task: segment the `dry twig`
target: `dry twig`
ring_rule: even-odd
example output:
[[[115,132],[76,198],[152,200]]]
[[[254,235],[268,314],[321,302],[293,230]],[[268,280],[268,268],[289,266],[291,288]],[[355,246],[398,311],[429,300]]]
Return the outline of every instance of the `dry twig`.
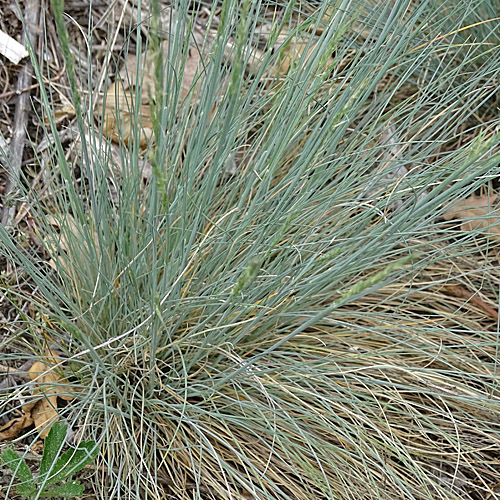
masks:
[[[19,93],[17,100],[14,119],[14,130],[10,147],[9,159],[8,163],[9,169],[9,174],[5,190],[3,211],[2,216],[2,224],[7,227],[11,224],[15,211],[15,202],[13,198],[14,191],[19,181],[26,135],[26,127],[28,118],[29,102],[29,92],[23,90],[31,88],[32,76],[32,71],[31,62],[27,60],[20,71],[17,83],[17,90]],[[26,30],[23,36],[23,44],[27,45],[28,38],[34,48],[37,41],[37,30],[40,7],[38,0],[27,0],[25,6],[25,11],[24,15]]]

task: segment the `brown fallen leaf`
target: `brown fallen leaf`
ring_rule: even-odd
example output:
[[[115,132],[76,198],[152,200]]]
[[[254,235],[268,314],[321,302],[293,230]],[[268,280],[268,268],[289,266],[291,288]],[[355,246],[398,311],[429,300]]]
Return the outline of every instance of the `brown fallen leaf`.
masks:
[[[66,268],[66,260],[60,256],[64,252],[71,251],[74,256],[81,252],[90,253],[90,248],[84,236],[89,229],[76,221],[70,214],[66,214],[62,217],[57,217],[50,214],[46,216],[46,222],[56,229],[60,230],[59,236],[48,235],[44,237],[40,235],[40,239],[43,241],[46,250],[51,257],[48,264],[55,270],[61,268],[68,272],[71,271]],[[99,249],[97,236],[94,232],[93,237],[94,248]],[[71,241],[84,242],[83,247],[78,245],[71,245]],[[38,233],[37,229],[34,234]],[[81,259],[84,260],[83,254]]]
[[[489,237],[500,238],[500,212],[493,206],[497,198],[497,194],[478,196],[473,195],[456,203],[444,213],[443,218],[448,221],[454,219],[462,219],[461,229],[464,231],[476,231],[480,230]]]
[[[33,424],[33,419],[31,415],[25,413],[19,417],[14,418],[4,425],[0,427],[0,441],[9,440],[14,438],[24,429],[28,427]]]
[[[276,43],[274,44],[273,51],[279,55],[276,63],[267,67],[263,75],[263,79],[269,84],[273,81],[281,82],[289,74],[290,70],[299,65],[305,65],[317,50],[317,42],[312,42],[306,38],[294,37],[288,40],[288,34],[285,32],[278,36]],[[262,62],[266,54],[265,50],[258,49],[254,49],[248,61],[248,70],[253,74],[257,74],[260,70]],[[333,57],[330,57],[324,61],[321,67],[315,68],[318,73],[325,71],[333,62]],[[272,25],[264,25],[261,30],[265,36],[272,31]],[[228,49],[234,49],[233,44],[228,44]],[[229,60],[232,57],[228,54]]]
[[[151,108],[156,99],[155,75],[158,52],[149,51],[141,56],[140,61],[142,67],[137,71],[138,58],[135,54],[130,54],[115,81],[111,84],[106,93],[105,106],[102,100],[99,113],[103,118],[103,132],[105,136],[117,143],[122,139],[128,145],[133,138],[134,127],[134,106],[140,84],[139,118],[141,129],[139,141],[141,148],[145,148],[153,136],[153,125],[151,117]],[[190,46],[187,53],[182,75],[176,80],[175,76],[181,69],[177,68],[172,75],[173,81],[171,87],[174,88],[178,86],[180,104],[187,98],[191,91],[196,92],[200,87],[200,80],[202,69],[200,52],[195,48]],[[161,45],[160,52],[165,61],[168,56],[168,42],[164,41]]]
[[[35,402],[34,406],[30,408],[33,421],[42,439],[46,437],[52,424],[58,420],[57,403],[57,397],[67,400],[73,399],[65,393],[67,390],[63,385],[65,381],[46,364],[39,361],[36,361],[29,371],[30,378],[34,381],[33,396],[40,395],[44,397]]]
[[[308,61],[317,50],[317,43],[312,44],[306,40],[292,40],[286,47],[281,57],[281,63],[279,67],[279,73],[281,77],[287,75],[291,68],[299,64],[300,60]],[[333,60],[331,57],[324,62],[324,66],[320,69],[324,71]]]
[[[66,381],[59,376],[49,365],[40,361],[36,361],[29,370],[28,374],[33,383],[32,393],[35,400],[25,404],[21,407],[22,415],[14,418],[0,428],[0,441],[14,438],[24,429],[34,424],[42,439],[46,437],[52,424],[58,420],[57,402],[57,398],[68,400],[73,399],[67,393]],[[56,363],[59,362],[59,357],[49,351],[48,359]]]
[[[61,99],[62,103],[54,108],[53,112],[50,118],[47,115],[44,119],[44,123],[48,126],[51,120],[55,119],[55,124],[60,124],[64,120],[73,118],[75,115],[75,110],[73,104],[65,97],[61,93]]]

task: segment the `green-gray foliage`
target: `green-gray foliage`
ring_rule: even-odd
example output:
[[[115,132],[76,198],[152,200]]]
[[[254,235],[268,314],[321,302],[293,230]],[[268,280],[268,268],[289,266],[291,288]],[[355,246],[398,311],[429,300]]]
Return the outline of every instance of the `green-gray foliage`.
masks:
[[[201,12],[186,0],[175,0],[178,22],[163,27],[155,17],[149,42],[156,51],[163,31],[170,37],[169,54],[158,56],[156,67],[156,102],[152,109],[154,138],[145,154],[139,149],[141,85],[134,87],[130,109],[135,134],[131,144],[120,143],[116,156],[93,115],[96,95],[82,93],[78,121],[81,152],[68,161],[51,110],[53,97],[35,60],[43,109],[53,147],[45,160],[52,179],[50,199],[39,200],[27,192],[42,242],[56,265],[55,271],[0,227],[1,251],[26,273],[37,292],[24,298],[41,314],[14,325],[28,336],[42,330],[65,351],[64,369],[78,388],[64,418],[85,421],[88,435],[107,444],[103,462],[111,483],[108,490],[96,483],[102,498],[165,498],[165,491],[179,498],[334,499],[405,499],[412,500],[488,498],[498,468],[488,451],[499,442],[498,333],[434,290],[449,281],[460,280],[496,295],[499,287],[495,240],[440,219],[446,208],[499,176],[498,69],[500,65],[498,22],[492,21],[457,31],[494,15],[491,2],[480,0],[363,1],[351,0],[315,2],[278,2],[276,16],[267,3],[227,0],[205,4],[215,39],[194,42],[190,32]],[[181,103],[178,90],[189,44],[204,54],[200,85]],[[312,55],[297,55],[286,75],[276,76],[289,47],[305,36]],[[151,21],[140,5],[126,35],[134,34],[139,54],[144,47],[139,31]],[[86,70],[68,80],[89,89],[98,78],[89,52]],[[271,48],[255,59],[255,45]],[[264,38],[262,23],[271,23],[270,36]],[[92,47],[92,24],[88,25],[87,44]],[[143,172],[154,171],[144,187]]]

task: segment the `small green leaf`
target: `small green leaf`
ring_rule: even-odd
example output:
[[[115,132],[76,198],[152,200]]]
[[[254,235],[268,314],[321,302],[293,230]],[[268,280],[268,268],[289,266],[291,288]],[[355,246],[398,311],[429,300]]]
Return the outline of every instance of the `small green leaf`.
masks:
[[[25,498],[30,498],[35,495],[37,489],[35,485],[31,483],[22,483],[18,485],[17,484],[16,490],[17,494]]]
[[[70,481],[49,490],[43,490],[39,497],[44,498],[52,498],[57,497],[68,498],[72,498],[77,497],[82,495],[84,491],[84,486],[80,483],[76,481]]]
[[[35,486],[32,474],[24,459],[11,449],[6,449],[0,456],[2,462],[13,471],[14,476],[22,483],[17,486],[17,493],[24,497],[31,497],[36,491],[36,486]]]
[[[48,486],[69,478],[74,474],[80,470],[86,465],[92,462],[96,456],[98,452],[96,444],[93,440],[88,442],[82,442],[76,449],[72,448],[61,455],[52,471],[51,470],[52,476],[44,483]]]
[[[43,482],[56,462],[56,460],[60,453],[67,433],[67,426],[64,424],[56,422],[52,426],[45,440],[43,454],[40,466],[39,479]]]

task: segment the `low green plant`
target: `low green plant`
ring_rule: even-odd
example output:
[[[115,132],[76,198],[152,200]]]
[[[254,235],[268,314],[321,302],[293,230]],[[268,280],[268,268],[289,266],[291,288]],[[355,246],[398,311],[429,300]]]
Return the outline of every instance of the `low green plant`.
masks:
[[[20,482],[16,489],[17,494],[25,498],[53,498],[57,497],[72,498],[82,495],[85,487],[77,481],[71,480],[72,476],[94,460],[98,451],[95,441],[81,442],[76,448],[72,448],[60,454],[66,438],[67,426],[61,423],[54,423],[46,439],[38,477],[35,479],[24,458],[20,456],[11,448],[2,452],[0,458],[4,465],[10,468],[15,476]]]

